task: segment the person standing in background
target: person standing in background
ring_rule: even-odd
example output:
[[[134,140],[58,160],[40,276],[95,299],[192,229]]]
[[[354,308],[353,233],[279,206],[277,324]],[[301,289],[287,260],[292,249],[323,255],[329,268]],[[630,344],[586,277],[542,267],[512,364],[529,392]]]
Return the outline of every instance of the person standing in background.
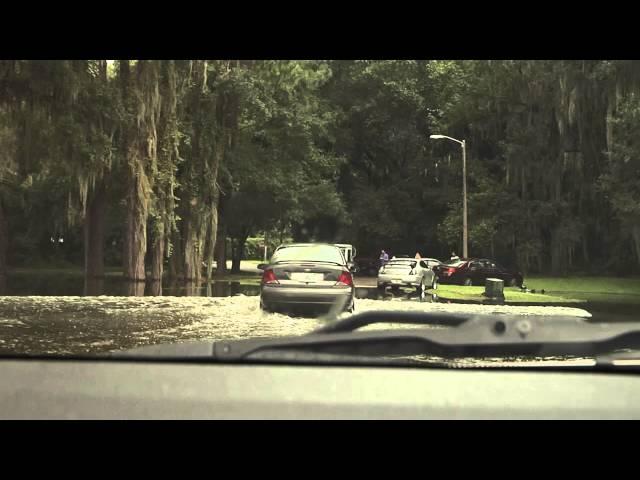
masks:
[[[381,250],[381,253],[379,258],[381,267],[385,266],[389,259],[389,257],[386,251],[385,250]]]

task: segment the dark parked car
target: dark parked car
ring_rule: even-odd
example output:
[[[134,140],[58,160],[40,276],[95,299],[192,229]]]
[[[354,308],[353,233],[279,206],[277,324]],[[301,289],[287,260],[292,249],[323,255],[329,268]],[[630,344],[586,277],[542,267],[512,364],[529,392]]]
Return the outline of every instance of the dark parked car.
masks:
[[[368,257],[356,257],[354,260],[357,269],[356,272],[360,275],[376,276],[380,267],[380,261],[378,258]]]
[[[486,278],[497,278],[504,281],[505,286],[522,286],[523,282],[523,276],[520,272],[510,269],[505,268],[494,261],[487,259],[463,259],[446,262],[435,267],[440,283],[445,284],[474,285],[484,285]]]
[[[263,272],[260,290],[260,307],[264,310],[269,311],[287,307],[311,306],[318,307],[330,307],[337,301],[344,301],[345,310],[354,311],[354,282],[341,249],[332,244],[302,243],[284,245],[278,248],[268,264],[262,264],[258,266]]]

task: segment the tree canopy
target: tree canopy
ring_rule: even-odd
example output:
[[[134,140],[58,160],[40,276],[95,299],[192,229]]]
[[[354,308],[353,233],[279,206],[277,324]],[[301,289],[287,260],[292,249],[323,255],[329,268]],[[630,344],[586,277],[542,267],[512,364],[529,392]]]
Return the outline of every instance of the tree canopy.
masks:
[[[429,140],[436,133],[467,140],[470,255],[490,256],[532,272],[565,273],[575,271],[637,273],[640,269],[640,146],[636,133],[640,127],[640,61],[546,61],[474,61],[342,60],[335,61],[233,60],[46,60],[0,61],[0,288],[8,266],[60,263],[83,264],[87,279],[104,275],[104,263],[121,265],[124,276],[136,281],[168,275],[197,281],[212,274],[213,261],[223,259],[229,243],[236,270],[249,237],[354,243],[361,255],[373,255],[382,248],[394,252],[442,257],[461,247],[462,179],[460,149],[454,142]]]

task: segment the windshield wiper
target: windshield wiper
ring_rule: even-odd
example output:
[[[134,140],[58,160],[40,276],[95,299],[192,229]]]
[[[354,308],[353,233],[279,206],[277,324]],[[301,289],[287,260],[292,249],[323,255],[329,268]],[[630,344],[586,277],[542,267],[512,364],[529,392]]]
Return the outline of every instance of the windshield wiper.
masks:
[[[570,356],[611,358],[610,353],[623,349],[640,350],[640,322],[607,324],[590,322],[583,318],[562,316],[482,315],[424,312],[379,311],[363,313],[332,322],[306,335],[293,337],[261,338],[203,343],[145,347],[131,351],[129,355],[136,356],[167,358],[194,358],[232,362],[257,360],[293,362],[297,361],[326,363],[330,359],[338,362],[348,357],[358,363],[369,363],[370,359],[385,359],[388,364],[393,357],[428,355],[449,359],[467,357],[509,357],[520,356],[547,357]],[[420,324],[428,328],[357,331],[352,330],[376,323]],[[126,352],[117,352],[110,355],[128,356]]]

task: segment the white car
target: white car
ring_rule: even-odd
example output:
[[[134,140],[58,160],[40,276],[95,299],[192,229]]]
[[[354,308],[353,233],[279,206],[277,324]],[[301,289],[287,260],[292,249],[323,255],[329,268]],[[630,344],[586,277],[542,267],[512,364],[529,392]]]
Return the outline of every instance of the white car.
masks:
[[[430,269],[439,265],[442,265],[442,262],[440,260],[433,258],[421,258],[421,260],[424,260],[427,264]]]
[[[377,284],[378,289],[384,290],[388,287],[394,289],[398,289],[402,287],[411,287],[416,289],[418,293],[423,293],[429,289],[436,290],[438,278],[429,263],[429,259],[394,258],[381,268],[378,273]]]

